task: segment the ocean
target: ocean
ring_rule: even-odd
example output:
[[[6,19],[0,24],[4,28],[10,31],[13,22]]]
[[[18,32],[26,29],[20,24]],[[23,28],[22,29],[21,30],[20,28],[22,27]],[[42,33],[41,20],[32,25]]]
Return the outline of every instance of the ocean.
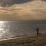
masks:
[[[39,28],[39,33],[44,34],[46,33],[46,20],[19,20],[15,21],[0,21],[0,40],[11,38],[15,37],[16,39],[16,37],[25,36],[32,36],[38,34],[36,32],[38,31],[34,30],[38,28],[37,27]]]

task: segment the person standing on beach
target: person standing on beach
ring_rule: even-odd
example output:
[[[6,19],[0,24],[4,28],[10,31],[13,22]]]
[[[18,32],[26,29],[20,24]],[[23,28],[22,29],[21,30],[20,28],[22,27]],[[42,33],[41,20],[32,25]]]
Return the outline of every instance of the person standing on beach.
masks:
[[[39,33],[39,28],[37,28],[37,36]]]
[[[34,30],[37,30],[37,36],[39,33],[39,28],[37,27],[38,28]]]

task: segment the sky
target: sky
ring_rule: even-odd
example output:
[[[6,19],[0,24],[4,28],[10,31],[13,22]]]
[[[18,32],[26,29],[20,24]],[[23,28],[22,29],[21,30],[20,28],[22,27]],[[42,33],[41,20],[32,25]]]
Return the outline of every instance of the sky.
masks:
[[[0,0],[0,20],[46,20],[46,0]]]

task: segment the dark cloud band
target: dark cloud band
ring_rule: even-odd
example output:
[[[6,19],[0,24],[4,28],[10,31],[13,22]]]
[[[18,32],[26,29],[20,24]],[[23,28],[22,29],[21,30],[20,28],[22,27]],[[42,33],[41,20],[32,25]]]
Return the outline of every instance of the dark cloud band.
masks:
[[[46,1],[46,0],[42,0],[42,1]]]
[[[33,1],[35,0],[0,0],[0,4],[2,7],[14,5],[12,4],[19,4],[28,2]]]

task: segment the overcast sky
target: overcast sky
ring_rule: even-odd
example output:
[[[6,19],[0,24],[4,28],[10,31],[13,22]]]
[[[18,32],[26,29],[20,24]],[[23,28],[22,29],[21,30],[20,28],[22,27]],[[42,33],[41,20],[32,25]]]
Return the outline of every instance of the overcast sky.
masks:
[[[46,20],[46,0],[0,0],[0,20]]]

